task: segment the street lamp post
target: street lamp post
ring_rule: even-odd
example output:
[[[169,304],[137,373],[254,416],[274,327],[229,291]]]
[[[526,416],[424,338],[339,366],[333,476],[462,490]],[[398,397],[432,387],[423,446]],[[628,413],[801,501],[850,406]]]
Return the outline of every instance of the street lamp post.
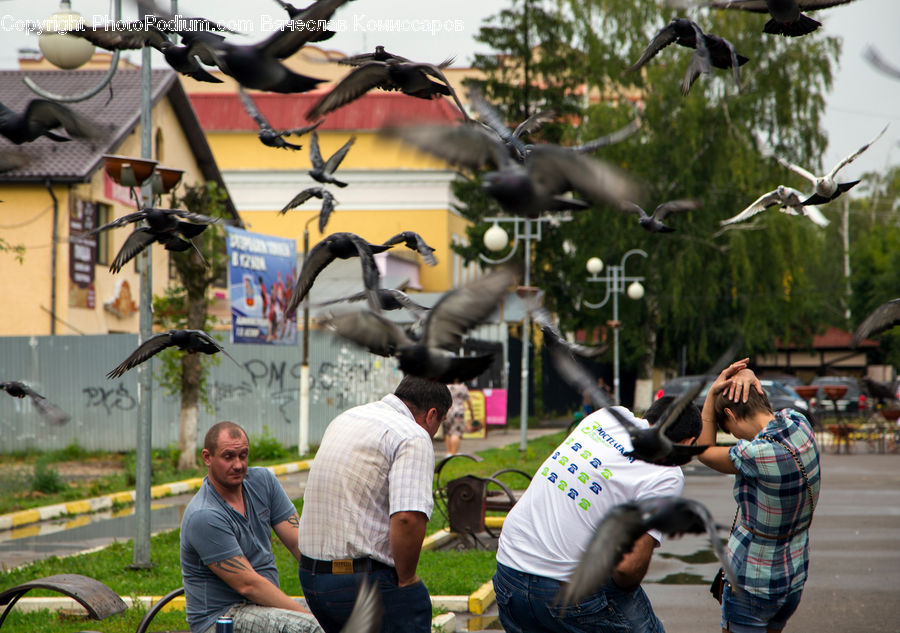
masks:
[[[596,304],[583,300],[583,304],[592,309],[598,309],[604,306],[612,296],[613,302],[613,320],[609,323],[613,329],[614,339],[614,371],[613,386],[614,404],[620,404],[620,371],[619,348],[619,330],[621,325],[618,312],[618,295],[624,293],[634,300],[640,300],[644,295],[644,288],[641,283],[645,278],[641,276],[626,276],[625,271],[626,260],[632,255],[636,254],[647,258],[647,253],[640,249],[631,249],[624,254],[619,265],[608,265],[605,277],[598,276],[604,267],[603,261],[596,257],[592,257],[587,261],[586,268],[591,276],[586,280],[591,283],[602,282],[606,283],[606,294],[603,300]]]
[[[531,241],[540,241],[544,222],[557,223],[561,221],[570,221],[568,217],[537,218],[503,217],[491,217],[484,220],[494,223],[484,234],[484,245],[493,252],[502,251],[509,244],[509,235],[499,224],[504,223],[513,223],[513,245],[511,251],[505,256],[496,260],[479,253],[480,258],[487,263],[498,264],[508,261],[516,253],[519,241],[524,242],[524,277],[521,291],[527,293],[531,291],[530,285]],[[523,317],[521,375],[521,438],[519,450],[524,452],[527,448],[529,353],[530,331],[531,323],[529,311],[525,309]]]
[[[298,452],[301,456],[309,453],[309,418],[310,404],[309,399],[310,395],[309,344],[309,301],[308,296],[303,305],[303,330],[302,357],[300,383],[300,399]],[[303,238],[303,263],[306,263],[309,252],[309,224],[318,218],[321,213],[316,213],[309,218],[304,225]]]

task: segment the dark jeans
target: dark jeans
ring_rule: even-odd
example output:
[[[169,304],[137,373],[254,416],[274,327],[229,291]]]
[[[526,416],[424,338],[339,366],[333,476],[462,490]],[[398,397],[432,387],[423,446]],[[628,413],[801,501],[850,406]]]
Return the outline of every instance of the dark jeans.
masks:
[[[326,633],[339,633],[349,617],[354,605],[360,585],[366,577],[378,586],[382,597],[384,610],[381,633],[430,633],[432,616],[431,600],[427,589],[422,582],[402,588],[398,586],[396,572],[392,569],[382,569],[352,574],[332,574],[316,573],[300,568],[299,577],[308,606]]]
[[[501,623],[506,633],[557,633],[561,631],[576,633],[665,633],[662,624],[654,613],[646,595],[640,587],[632,592],[622,591],[610,580],[600,591],[575,604],[565,606],[556,602],[561,583],[555,580],[518,571],[498,563],[493,581]]]

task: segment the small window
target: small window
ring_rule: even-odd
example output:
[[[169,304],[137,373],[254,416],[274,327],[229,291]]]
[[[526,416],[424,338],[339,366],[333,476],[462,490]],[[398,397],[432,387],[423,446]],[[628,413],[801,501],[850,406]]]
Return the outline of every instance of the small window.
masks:
[[[107,230],[99,232],[95,237],[96,241],[96,265],[108,266],[111,260],[111,256],[109,251],[111,246],[110,237],[111,231]],[[112,209],[111,205],[100,203],[94,203],[95,214],[94,225],[96,227],[102,226],[110,222],[112,218]]]

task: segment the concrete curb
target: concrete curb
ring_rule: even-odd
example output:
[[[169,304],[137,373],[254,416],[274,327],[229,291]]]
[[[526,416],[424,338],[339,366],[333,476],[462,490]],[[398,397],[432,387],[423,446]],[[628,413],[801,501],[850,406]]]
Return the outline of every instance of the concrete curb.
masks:
[[[86,514],[110,509],[117,505],[125,505],[134,504],[136,491],[132,490],[81,500],[46,506],[0,515],[0,530],[11,529],[59,517]],[[151,487],[151,498],[156,499],[195,491],[202,485],[201,477]],[[265,467],[277,476],[309,470],[310,462],[305,460]]]

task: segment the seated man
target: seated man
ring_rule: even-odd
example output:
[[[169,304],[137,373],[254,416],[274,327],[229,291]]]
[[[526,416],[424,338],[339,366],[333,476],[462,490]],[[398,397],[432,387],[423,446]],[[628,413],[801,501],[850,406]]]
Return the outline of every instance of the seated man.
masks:
[[[212,426],[206,435],[201,455],[209,471],[200,489],[186,508],[182,521],[180,553],[185,592],[187,619],[192,633],[212,633],[218,617],[233,618],[235,633],[266,631],[309,633],[322,632],[317,622],[311,614],[281,590],[274,556],[271,549],[271,529],[298,560],[301,556],[298,547],[298,515],[292,503],[273,474],[263,468],[248,468],[249,438],[241,427],[231,422],[221,422]]]
[[[641,535],[619,564],[604,587],[571,606],[556,603],[560,587],[571,577],[597,527],[609,510],[619,504],[659,496],[680,496],[685,481],[679,467],[660,466],[624,456],[631,448],[629,433],[613,415],[602,409],[586,417],[542,464],[523,495],[507,516],[502,529],[497,554],[497,572],[493,579],[501,624],[507,633],[604,632],[660,633],[664,630],[640,584],[650,564],[652,553],[663,537],[656,529]],[[698,408],[690,403],[665,433],[674,443],[691,444],[701,431],[701,420]],[[670,396],[658,399],[645,415],[646,420],[655,422],[674,399]],[[643,429],[648,424],[620,406],[618,410]]]

